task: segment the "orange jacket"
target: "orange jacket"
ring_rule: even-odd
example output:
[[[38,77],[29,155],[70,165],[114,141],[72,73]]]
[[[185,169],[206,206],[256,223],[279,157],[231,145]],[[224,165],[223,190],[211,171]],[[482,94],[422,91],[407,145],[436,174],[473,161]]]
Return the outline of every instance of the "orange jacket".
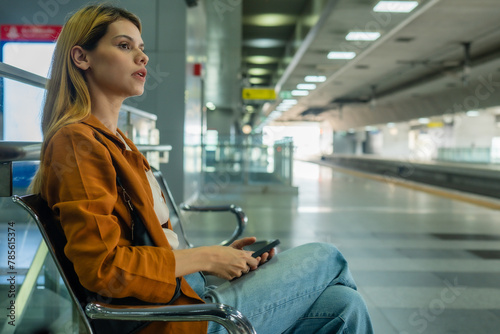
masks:
[[[135,297],[144,301],[154,303],[167,303],[174,295],[176,284],[174,255],[154,211],[152,192],[145,173],[150,167],[143,155],[138,151],[134,144],[121,133],[132,150],[127,151],[122,141],[102,124],[95,116],[91,115],[86,121],[65,126],[55,134],[48,144],[44,157],[44,167],[42,196],[59,216],[68,242],[64,252],[72,262],[83,286],[104,296],[120,297]],[[143,246],[131,246],[131,215],[117,187],[116,180],[117,173],[157,247]],[[206,322],[159,322],[150,324],[143,332],[170,333],[206,333]],[[181,285],[182,296],[173,304],[197,304],[203,302],[183,278]]]

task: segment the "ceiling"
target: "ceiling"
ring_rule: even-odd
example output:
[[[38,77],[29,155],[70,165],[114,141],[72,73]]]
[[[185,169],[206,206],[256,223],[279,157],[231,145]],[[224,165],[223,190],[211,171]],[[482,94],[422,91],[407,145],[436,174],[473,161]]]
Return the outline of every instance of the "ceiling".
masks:
[[[243,0],[242,75],[254,86],[275,88],[282,98],[267,103],[253,101],[244,119],[255,126],[270,121],[328,121],[336,131],[464,111],[500,105],[500,0],[420,0],[417,7],[409,13],[383,13],[372,10],[379,0]],[[296,97],[297,103],[290,107],[278,106],[304,79],[306,75],[326,76],[326,81],[319,83],[306,96]],[[379,32],[381,36],[374,41],[347,41],[345,37],[350,31]],[[355,58],[336,60],[327,58],[329,51],[355,51]],[[266,56],[270,58],[250,58],[253,56]],[[281,14],[273,16],[261,16],[264,14]]]

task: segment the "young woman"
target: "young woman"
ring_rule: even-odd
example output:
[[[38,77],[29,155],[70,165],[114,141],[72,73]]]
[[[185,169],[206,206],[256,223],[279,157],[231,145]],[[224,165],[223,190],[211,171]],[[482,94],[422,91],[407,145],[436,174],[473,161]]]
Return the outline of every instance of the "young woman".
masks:
[[[97,5],[86,7],[73,14],[65,25],[57,42],[47,91],[42,123],[44,135],[40,168],[33,182],[33,191],[40,194],[58,215],[68,241],[65,252],[73,264],[83,286],[88,290],[102,296],[115,298],[132,297],[150,303],[169,303],[180,285],[180,295],[172,304],[193,304],[206,302],[219,302],[231,305],[242,312],[254,325],[258,333],[371,333],[372,329],[365,304],[357,291],[345,260],[336,248],[327,244],[309,244],[283,252],[273,258],[274,250],[257,258],[241,248],[255,242],[255,238],[244,238],[227,247],[215,246],[175,250],[176,236],[169,228],[168,211],[147,162],[134,145],[117,127],[119,110],[125,98],[143,93],[147,72],[148,57],[144,52],[140,21],[136,16],[122,9],[110,6]],[[196,322],[153,322],[143,329],[143,333],[226,333],[217,323]],[[128,193],[132,204],[150,235],[155,246],[136,246],[133,238],[131,213],[123,189]],[[207,286],[201,271],[228,280],[219,286]]]

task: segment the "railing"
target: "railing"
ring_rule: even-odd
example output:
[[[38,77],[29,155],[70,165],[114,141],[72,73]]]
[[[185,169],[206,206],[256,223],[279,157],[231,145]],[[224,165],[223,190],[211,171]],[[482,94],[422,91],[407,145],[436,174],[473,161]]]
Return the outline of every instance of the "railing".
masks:
[[[438,161],[446,161],[468,163],[483,163],[481,164],[498,163],[492,157],[500,155],[500,152],[495,152],[489,147],[470,147],[466,148],[457,147],[453,148],[439,148],[437,158]]]
[[[254,144],[236,144],[220,143],[216,145],[203,145],[205,159],[203,169],[206,180],[214,179],[214,175],[219,175],[223,174],[225,180],[232,184],[245,185],[277,185],[292,186],[293,172],[293,142],[290,138],[274,143],[273,146]]]

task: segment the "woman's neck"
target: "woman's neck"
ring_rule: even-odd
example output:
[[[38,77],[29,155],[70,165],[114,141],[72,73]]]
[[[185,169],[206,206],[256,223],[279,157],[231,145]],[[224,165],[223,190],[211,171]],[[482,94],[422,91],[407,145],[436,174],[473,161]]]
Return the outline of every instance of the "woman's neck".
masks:
[[[91,108],[91,113],[103,123],[113,134],[117,133],[118,122],[119,112],[121,108],[123,100],[121,99],[116,99],[112,100],[108,99],[103,96],[100,97],[91,95],[91,99],[92,103]]]

